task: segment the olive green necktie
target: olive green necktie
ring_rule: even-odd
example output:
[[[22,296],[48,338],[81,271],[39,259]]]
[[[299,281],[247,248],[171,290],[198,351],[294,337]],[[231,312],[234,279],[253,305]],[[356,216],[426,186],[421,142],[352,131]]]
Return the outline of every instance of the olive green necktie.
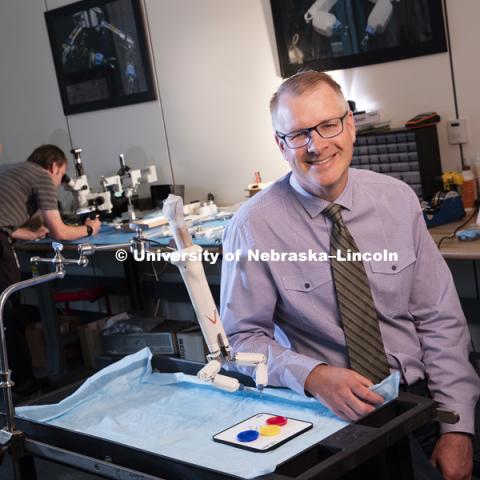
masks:
[[[377,312],[374,305],[368,279],[363,263],[359,261],[340,261],[336,258],[331,258],[331,264],[336,294],[342,321],[351,368],[375,383],[379,382],[390,374],[379,326]],[[342,206],[332,203],[321,212],[332,221],[330,255],[336,257],[339,250],[346,259],[348,249],[353,253],[359,252],[355,242],[344,222],[341,213]]]

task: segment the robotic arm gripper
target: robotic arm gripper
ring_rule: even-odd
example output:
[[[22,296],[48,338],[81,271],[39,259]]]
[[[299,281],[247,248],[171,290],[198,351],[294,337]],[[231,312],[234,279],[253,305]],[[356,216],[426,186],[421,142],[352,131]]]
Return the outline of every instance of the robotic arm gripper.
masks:
[[[232,352],[227,336],[221,323],[217,309],[207,282],[201,259],[201,247],[193,243],[184,219],[182,198],[171,194],[164,203],[163,211],[169,222],[181,259],[174,263],[179,269],[193,305],[203,335],[210,353],[206,356],[208,363],[198,373],[198,378],[203,381],[212,383],[219,388],[232,392],[237,391],[241,386],[238,380],[219,374],[223,362],[234,363],[238,365],[255,366],[255,384],[261,392],[268,382],[268,374],[265,355],[257,353]]]

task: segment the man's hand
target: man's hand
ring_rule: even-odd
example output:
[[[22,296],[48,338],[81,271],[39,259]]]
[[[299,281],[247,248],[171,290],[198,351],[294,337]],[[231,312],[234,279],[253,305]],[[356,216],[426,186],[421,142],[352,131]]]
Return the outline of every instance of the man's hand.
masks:
[[[33,231],[35,241],[36,240],[45,238],[49,233],[49,232],[48,228],[42,225],[37,230]]]
[[[443,433],[437,442],[431,457],[431,462],[442,474],[445,480],[471,480],[472,476],[473,460],[473,449],[472,440],[470,435],[458,432]]]
[[[371,381],[365,377],[352,370],[344,368],[339,368],[326,365],[317,365],[310,373],[305,382],[305,390],[331,409],[338,416],[347,420],[357,420],[362,417],[371,412],[384,401],[383,397],[367,389],[373,385]]]
[[[100,230],[101,226],[101,222],[98,217],[97,217],[93,219],[87,218],[85,221],[85,225],[91,226],[93,230],[93,235],[96,235]]]
[[[49,232],[48,228],[44,226],[40,226],[37,230],[31,230],[27,228],[20,227],[13,231],[11,235],[13,239],[22,240],[26,240],[31,241],[45,238]]]

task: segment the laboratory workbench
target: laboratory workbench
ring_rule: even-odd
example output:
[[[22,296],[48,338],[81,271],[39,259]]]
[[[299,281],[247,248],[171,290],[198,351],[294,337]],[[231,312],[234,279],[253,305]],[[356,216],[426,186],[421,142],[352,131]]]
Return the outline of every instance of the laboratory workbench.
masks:
[[[47,375],[55,375],[66,372],[66,362],[57,320],[57,312],[53,297],[53,289],[79,288],[85,285],[91,286],[92,282],[89,276],[94,275],[100,283],[107,284],[109,288],[128,296],[130,311],[140,311],[144,309],[145,293],[142,283],[142,274],[140,270],[140,262],[135,261],[130,253],[125,261],[121,262],[115,259],[115,250],[122,248],[128,252],[129,248],[121,245],[129,243],[136,234],[133,230],[129,232],[104,224],[99,234],[91,237],[85,237],[72,241],[61,242],[64,246],[63,254],[67,258],[78,258],[77,248],[81,243],[88,243],[97,246],[109,246],[114,249],[98,251],[88,259],[90,265],[85,268],[78,266],[67,266],[65,279],[50,283],[46,283],[36,286],[37,299],[44,332]],[[31,276],[29,258],[34,255],[45,257],[53,257],[52,239],[45,239],[40,241],[30,242],[17,242],[14,247],[18,253],[27,277]],[[151,240],[152,249],[163,249],[169,245],[172,237],[162,237],[162,228],[144,229],[143,235],[147,240]],[[214,241],[202,238],[193,240],[199,245],[211,251],[220,252],[221,246]],[[207,227],[216,227],[226,224],[228,220],[215,220],[202,224]],[[47,264],[39,264],[39,273],[47,273],[53,268]]]
[[[144,284],[142,279],[144,270],[130,255],[125,262],[116,262],[113,251],[100,251],[90,258],[92,268],[68,267],[65,280],[56,282],[55,288],[61,289],[78,287],[91,283],[90,275],[95,275],[98,281],[105,283],[115,293],[128,296],[131,311],[138,311],[143,308],[145,295],[152,296],[160,286],[148,281]],[[443,240],[440,250],[452,270],[459,295],[468,299],[465,309],[474,312],[479,296],[479,279],[480,240],[469,241],[460,241],[456,238]],[[45,334],[47,365],[47,373],[54,375],[65,371],[65,362],[56,320],[56,309],[53,300],[51,284],[44,284],[36,287],[39,307]],[[72,258],[77,257],[78,243],[91,243],[95,245],[108,245],[112,246],[127,243],[135,236],[135,232],[125,232],[109,226],[103,226],[102,231],[96,236],[83,238],[72,242],[65,242],[64,256]],[[17,242],[16,249],[27,260],[31,255],[52,256],[51,239],[38,242]],[[444,236],[451,234],[464,220],[436,227],[429,230],[436,243]],[[145,237],[153,240],[152,246],[163,248],[168,246],[171,237],[157,238],[160,229],[144,230]],[[210,251],[221,252],[221,245],[201,238],[195,242]],[[213,221],[211,226],[217,226],[228,221]],[[43,265],[43,274],[49,269],[49,265]],[[169,294],[174,293],[174,289],[167,289]],[[216,285],[214,285],[214,294],[218,294]],[[32,275],[28,270],[26,276]]]
[[[440,251],[445,259],[466,260],[480,260],[480,239],[469,241],[461,241],[456,238],[442,240]],[[456,228],[463,224],[465,219],[431,228],[429,231],[437,245],[441,238],[452,235]]]

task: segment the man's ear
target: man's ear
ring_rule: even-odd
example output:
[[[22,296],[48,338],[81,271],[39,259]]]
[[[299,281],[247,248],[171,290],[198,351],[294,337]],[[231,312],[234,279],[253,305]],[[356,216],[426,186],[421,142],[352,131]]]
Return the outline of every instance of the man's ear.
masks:
[[[53,174],[56,174],[59,170],[61,167],[61,166],[58,162],[54,161],[51,166],[50,168],[50,172]]]
[[[283,155],[285,151],[285,142],[276,135],[274,135],[274,136],[276,143],[282,154]]]
[[[356,139],[356,131],[355,122],[353,116],[353,112],[349,111],[346,121],[346,126],[349,131],[352,138],[352,143],[355,143]]]

